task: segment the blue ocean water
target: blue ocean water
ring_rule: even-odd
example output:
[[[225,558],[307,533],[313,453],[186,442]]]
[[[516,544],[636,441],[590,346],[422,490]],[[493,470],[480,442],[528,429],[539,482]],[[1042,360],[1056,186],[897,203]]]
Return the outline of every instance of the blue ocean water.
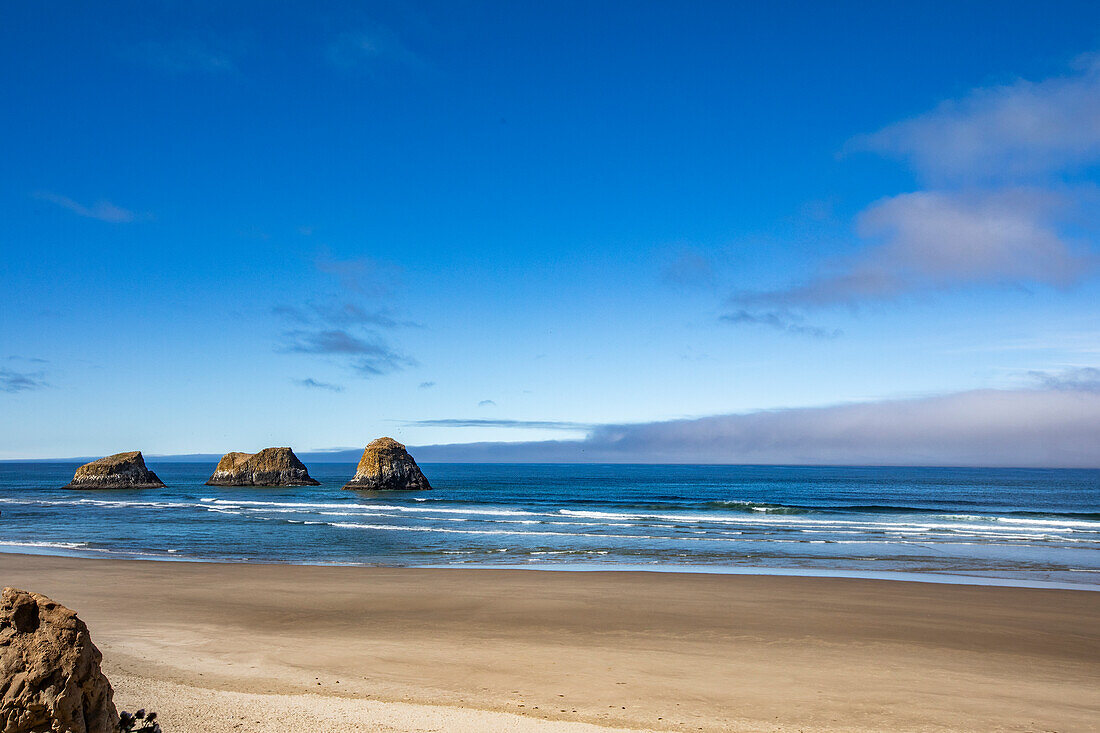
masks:
[[[204,487],[214,466],[201,463],[163,463],[148,461],[168,487],[154,490],[75,491],[58,489],[71,478],[77,463],[0,463],[0,551],[143,559],[398,566],[512,566],[555,569],[581,568],[801,572],[871,576],[904,573],[1100,587],[1100,470],[652,465],[426,464],[422,467],[435,488],[428,492],[349,492],[340,488],[354,472],[354,464],[311,464],[310,471],[322,486],[279,489]]]

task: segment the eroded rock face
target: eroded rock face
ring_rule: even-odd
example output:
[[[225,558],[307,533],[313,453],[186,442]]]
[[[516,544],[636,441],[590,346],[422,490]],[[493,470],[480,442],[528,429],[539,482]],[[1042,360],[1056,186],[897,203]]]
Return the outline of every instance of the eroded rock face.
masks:
[[[219,462],[214,473],[205,484],[213,486],[286,486],[319,485],[319,482],[310,477],[306,468],[289,447],[266,448],[255,454],[233,452],[225,454]]]
[[[353,490],[426,490],[432,487],[404,446],[391,438],[383,437],[368,444],[358,465],[355,477],[342,488]]]
[[[84,465],[77,469],[71,482],[62,488],[75,489],[149,488],[165,487],[155,473],[147,469],[140,450],[112,455]]]
[[[0,732],[5,733],[117,733],[119,717],[113,702],[113,690],[100,668],[102,656],[91,640],[87,627],[73,611],[42,595],[7,587],[0,598]]]

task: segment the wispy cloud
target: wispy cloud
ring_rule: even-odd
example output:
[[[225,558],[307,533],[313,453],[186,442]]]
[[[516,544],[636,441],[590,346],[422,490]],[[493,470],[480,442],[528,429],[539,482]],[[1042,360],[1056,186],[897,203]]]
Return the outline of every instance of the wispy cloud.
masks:
[[[170,40],[148,40],[138,44],[129,55],[135,60],[166,71],[177,72],[238,73],[238,68],[234,53],[227,48],[210,40],[195,38],[179,38]]]
[[[843,334],[840,330],[832,330],[802,324],[803,317],[798,314],[786,310],[752,311],[745,309],[741,309],[721,315],[719,319],[726,323],[737,325],[747,324],[758,325],[790,333],[821,338],[835,338]]]
[[[343,330],[334,329],[315,331],[299,330],[285,332],[286,342],[283,347],[286,351],[308,354],[353,357],[347,364],[352,370],[362,376],[377,376],[397,371],[418,364],[415,360],[396,351],[377,335],[365,338],[353,335]]]
[[[419,389],[429,389],[435,386],[437,382],[431,381],[424,381],[419,384]]]
[[[343,260],[324,254],[314,262],[318,270],[336,279],[340,286],[339,291],[326,298],[299,305],[279,304],[272,311],[291,327],[282,332],[282,338],[276,349],[283,352],[318,355],[340,364],[357,376],[367,378],[376,377],[416,366],[416,360],[392,346],[386,335],[398,329],[421,327],[418,323],[398,318],[389,308],[365,306],[356,301],[381,297],[392,281],[395,268],[366,258]],[[389,276],[377,279],[383,273]]]
[[[300,353],[323,354],[369,354],[378,353],[379,347],[349,334],[345,331],[339,330],[326,330],[324,331],[290,331],[285,334],[289,341],[287,350]]]
[[[696,248],[684,247],[674,252],[673,256],[663,265],[661,274],[664,280],[672,284],[687,287],[700,287],[713,285],[716,281],[715,269],[713,259],[705,252]]]
[[[398,278],[399,268],[392,264],[379,261],[368,257],[350,258],[344,259],[336,257],[323,250],[314,260],[314,264],[318,271],[336,278],[342,287],[348,291],[370,297],[380,297],[391,293]]]
[[[101,200],[89,205],[82,204],[68,197],[49,192],[42,191],[34,194],[35,198],[55,204],[80,216],[91,218],[110,223],[127,223],[135,221],[139,216],[132,211],[116,205],[106,200]]]
[[[1039,383],[1045,389],[1064,391],[1083,391],[1100,392],[1100,369],[1092,367],[1077,367],[1058,372],[1040,371],[1032,371],[1028,374]]]
[[[377,353],[364,356],[351,362],[351,368],[361,376],[368,377],[379,376],[420,365],[415,359],[382,346]]]
[[[845,465],[935,465],[1100,467],[1100,391],[1067,385],[1063,388],[1020,390],[978,390],[932,397],[757,412],[638,424],[611,424],[594,427],[583,440],[505,443],[491,442],[417,447],[417,458],[428,461],[521,461]]]
[[[479,401],[478,406],[482,407],[497,406],[494,400],[489,399],[486,399]]]
[[[343,386],[336,384],[319,381],[312,378],[304,378],[306,379],[295,380],[295,383],[306,388],[318,389],[335,392],[341,392],[345,389]]]
[[[354,303],[346,302],[336,303],[313,303],[300,307],[283,304],[275,306],[272,310],[275,314],[297,323],[308,323],[314,320],[344,326],[367,326],[385,328],[414,327],[422,327],[422,324],[410,320],[398,319],[390,310],[382,308],[368,310]]]
[[[4,368],[0,368],[0,391],[8,393],[16,393],[41,389],[49,386],[43,379],[45,373],[41,371],[33,372],[23,372]]]
[[[368,326],[392,329],[397,328],[421,328],[422,324],[410,320],[398,319],[391,310],[383,308],[365,309],[354,303],[346,302],[333,305],[325,305],[313,306],[318,315],[333,323],[347,325]]]
[[[341,32],[331,41],[326,49],[327,59],[335,66],[345,69],[362,69],[372,72],[379,63],[404,65],[410,67],[420,67],[424,65],[423,60],[409,48],[392,29],[378,24],[371,24],[363,28]]]
[[[291,322],[301,324],[306,324],[310,322],[310,317],[303,308],[283,304],[273,306],[272,311],[274,315],[279,316]]]

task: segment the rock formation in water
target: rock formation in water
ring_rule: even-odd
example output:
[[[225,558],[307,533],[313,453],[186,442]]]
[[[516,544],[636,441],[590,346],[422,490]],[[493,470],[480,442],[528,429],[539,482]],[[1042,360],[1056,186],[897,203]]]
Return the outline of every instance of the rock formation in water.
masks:
[[[319,482],[310,477],[306,468],[289,447],[266,448],[255,454],[233,452],[225,454],[219,462],[214,473],[205,485],[213,486],[266,486],[271,487],[288,486],[319,485]]]
[[[355,477],[342,488],[353,490],[414,490],[431,489],[430,484],[404,446],[391,438],[383,437],[368,444],[358,465]]]
[[[84,465],[77,469],[71,482],[62,488],[75,489],[153,488],[161,488],[165,486],[153,471],[147,470],[140,450],[112,455]]]
[[[92,642],[86,624],[72,611],[42,595],[8,587],[4,588],[0,600],[0,729],[5,733],[117,733],[120,719],[113,702],[113,690],[100,668],[102,655]]]

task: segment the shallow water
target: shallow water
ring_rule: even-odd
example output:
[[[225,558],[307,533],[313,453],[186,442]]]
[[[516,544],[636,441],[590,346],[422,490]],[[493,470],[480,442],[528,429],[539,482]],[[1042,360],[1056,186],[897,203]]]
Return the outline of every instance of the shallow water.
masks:
[[[0,551],[152,559],[405,566],[509,566],[564,569],[619,568],[753,572],[761,570],[877,576],[904,573],[1100,586],[1100,470],[717,466],[426,464],[422,467],[436,489],[429,492],[346,492],[339,489],[354,472],[354,464],[311,464],[310,472],[322,486],[278,489],[204,487],[214,466],[203,463],[161,463],[147,462],[169,487],[161,490],[61,491],[77,466],[69,463],[0,463]]]

